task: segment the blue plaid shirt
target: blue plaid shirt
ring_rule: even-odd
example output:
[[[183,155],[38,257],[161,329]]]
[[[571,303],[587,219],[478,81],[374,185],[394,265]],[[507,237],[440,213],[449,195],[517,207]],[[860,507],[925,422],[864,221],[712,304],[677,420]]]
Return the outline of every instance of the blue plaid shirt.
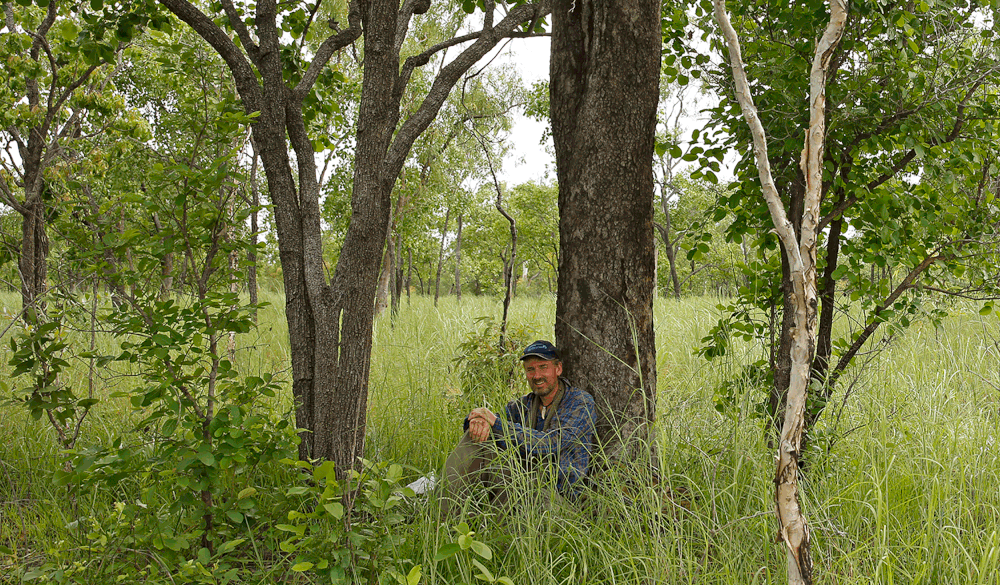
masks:
[[[492,432],[498,447],[516,446],[527,462],[533,463],[539,459],[553,457],[558,465],[557,490],[565,496],[575,496],[578,488],[577,483],[586,476],[595,429],[596,414],[595,399],[588,393],[570,386],[568,380],[560,378],[566,389],[554,415],[556,417],[548,432],[543,431],[544,421],[540,411],[536,421],[527,421],[533,400],[539,400],[533,393],[507,403],[505,417],[498,417],[492,428]]]

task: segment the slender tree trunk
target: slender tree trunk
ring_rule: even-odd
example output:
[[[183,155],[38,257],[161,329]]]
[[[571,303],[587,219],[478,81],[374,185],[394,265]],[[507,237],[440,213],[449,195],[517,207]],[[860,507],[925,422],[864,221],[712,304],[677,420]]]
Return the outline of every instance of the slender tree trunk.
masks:
[[[461,242],[463,221],[463,217],[460,212],[457,217],[457,225],[455,249],[455,283],[456,299],[459,303],[461,300]]]
[[[783,302],[782,306],[781,333],[778,338],[778,347],[775,360],[774,383],[769,393],[768,406],[775,436],[780,435],[782,422],[784,417],[784,407],[790,382],[792,367],[792,358],[791,354],[793,338],[792,332],[795,326],[794,281],[787,253],[784,248],[780,248],[782,273],[781,288]],[[789,214],[793,232],[796,238],[800,237],[805,188],[804,177],[799,173],[789,189]]]
[[[160,262],[160,278],[161,276],[159,298],[161,300],[165,300],[169,295],[173,285],[173,253],[169,252],[164,254]],[[158,215],[154,213],[152,217],[153,224],[158,234],[163,231],[163,227]]]
[[[437,272],[435,280],[434,306],[437,307],[440,290],[440,283],[444,259],[444,254],[445,244],[450,215],[450,206],[446,208],[446,214],[442,226],[440,234],[440,238],[439,255],[437,267]]]
[[[655,419],[656,368],[653,320],[654,258],[652,162],[660,64],[660,3],[650,0],[561,0],[554,3],[550,79],[552,129],[557,163],[560,248],[555,333],[569,376],[576,385],[594,394],[599,408],[598,436],[610,458],[622,455],[621,447],[635,439],[648,440],[650,423]]]
[[[382,261],[380,274],[376,291],[375,306],[375,316],[377,317],[389,304],[391,291],[390,291],[392,275],[395,269],[393,262],[395,257],[393,245],[393,237],[391,233],[386,238],[385,248]]]
[[[800,229],[796,231],[774,184],[767,154],[766,137],[754,104],[744,69],[737,35],[730,22],[723,0],[713,0],[715,15],[729,48],[729,56],[736,88],[736,96],[753,136],[754,152],[763,192],[778,236],[781,242],[793,287],[790,303],[794,311],[794,324],[791,334],[790,350],[791,364],[784,418],[779,442],[775,482],[776,513],[780,529],[780,540],[785,544],[788,580],[791,585],[812,584],[812,566],[808,525],[800,506],[798,479],[801,444],[805,428],[806,402],[815,342],[818,298],[816,268],[819,209],[823,191],[822,166],[825,141],[825,94],[828,65],[844,31],[847,18],[847,7],[843,0],[831,0],[831,14],[827,29],[817,44],[810,74],[809,110],[810,122],[805,137],[801,165],[805,185]]]
[[[676,267],[676,258],[677,244],[675,240],[680,238],[671,238],[671,231],[672,227],[668,195],[668,190],[667,177],[664,177],[664,181],[660,186],[660,206],[665,218],[663,227],[657,224],[658,232],[659,230],[663,242],[669,265],[670,275],[674,296],[677,301],[681,301],[681,290],[680,283]],[[665,165],[663,173],[667,173]]]
[[[18,267],[21,277],[21,285],[22,305],[24,309],[43,312],[44,307],[37,301],[46,291],[47,275],[47,262],[49,246],[45,222],[45,206],[39,194],[30,196],[24,205],[25,211],[22,215],[22,235]]]
[[[393,247],[395,253],[393,262],[394,266],[391,288],[391,311],[393,316],[398,315],[402,291],[403,282],[402,254],[399,234],[395,234],[393,237],[395,241]]]
[[[408,306],[411,301],[411,291],[413,270],[412,253],[412,247],[407,247],[407,274],[405,282],[405,286],[407,295]],[[421,284],[421,293],[422,291],[422,282]]]
[[[821,383],[825,382],[832,352],[832,330],[835,305],[836,283],[833,273],[837,266],[843,220],[839,217],[830,223],[830,231],[827,238],[826,247],[826,266],[823,273],[821,287],[819,295],[820,307],[819,323],[817,337],[816,354],[813,361],[812,370],[812,377]]]
[[[515,219],[503,208],[502,191],[494,174],[494,184],[496,188],[496,194],[495,206],[509,223],[510,237],[509,260],[504,257],[504,283],[505,291],[503,304],[499,347],[506,348],[506,339],[509,307],[513,296],[513,268],[517,255],[517,232]]]
[[[247,273],[247,285],[250,303],[254,306],[253,313],[253,321],[257,322],[257,311],[256,306],[259,301],[258,294],[257,250],[259,230],[258,217],[260,205],[260,197],[257,182],[257,174],[259,157],[255,145],[251,139],[253,154],[250,176],[251,209],[250,220],[250,247],[247,253],[248,268]]]

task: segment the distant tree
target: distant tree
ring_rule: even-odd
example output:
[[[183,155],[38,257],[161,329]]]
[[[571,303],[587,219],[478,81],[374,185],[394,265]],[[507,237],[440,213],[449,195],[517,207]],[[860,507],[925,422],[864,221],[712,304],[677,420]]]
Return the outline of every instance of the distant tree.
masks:
[[[659,1],[601,2],[590,0],[561,0],[554,3],[550,76],[550,105],[559,190],[560,263],[555,328],[556,340],[574,383],[595,395],[602,414],[597,433],[612,457],[631,438],[647,439],[656,404],[656,368],[652,306],[654,287],[653,187],[651,165],[653,159],[661,48],[661,7]]]
[[[118,53],[138,30],[138,24],[143,20],[126,13],[120,21],[97,21],[86,3],[51,0],[37,5],[3,2],[3,25],[7,30],[0,38],[0,60],[6,80],[0,94],[0,133],[6,145],[14,145],[16,153],[4,148],[0,178],[0,200],[18,213],[22,220],[21,238],[17,252],[23,307],[32,309],[47,287],[49,244],[47,228],[52,212],[51,169],[76,155],[76,142],[106,131],[123,112],[111,82]],[[163,18],[154,18],[152,25],[163,26]]]

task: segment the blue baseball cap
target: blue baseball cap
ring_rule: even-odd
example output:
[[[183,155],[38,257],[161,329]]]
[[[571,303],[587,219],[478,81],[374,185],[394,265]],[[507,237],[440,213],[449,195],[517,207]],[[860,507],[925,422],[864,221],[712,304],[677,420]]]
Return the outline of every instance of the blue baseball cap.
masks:
[[[556,347],[548,341],[542,340],[537,340],[526,347],[523,352],[519,360],[523,360],[529,357],[536,357],[548,361],[560,359]]]

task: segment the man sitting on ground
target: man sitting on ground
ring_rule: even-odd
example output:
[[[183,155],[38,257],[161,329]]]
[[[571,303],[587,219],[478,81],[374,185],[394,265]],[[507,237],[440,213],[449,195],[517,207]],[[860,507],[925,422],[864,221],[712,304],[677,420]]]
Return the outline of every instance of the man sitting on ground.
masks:
[[[504,504],[508,498],[506,487],[510,479],[510,470],[493,463],[499,451],[514,448],[526,470],[536,470],[542,460],[554,460],[557,467],[557,490],[564,498],[575,499],[588,468],[595,427],[595,400],[590,394],[571,386],[568,380],[562,376],[563,367],[557,350],[550,342],[539,340],[526,347],[520,357],[531,393],[507,403],[504,417],[500,417],[486,408],[474,408],[464,422],[465,434],[446,462],[445,477],[448,493],[442,504],[445,511],[452,502],[462,499],[471,483],[478,482],[490,488],[494,503]]]

